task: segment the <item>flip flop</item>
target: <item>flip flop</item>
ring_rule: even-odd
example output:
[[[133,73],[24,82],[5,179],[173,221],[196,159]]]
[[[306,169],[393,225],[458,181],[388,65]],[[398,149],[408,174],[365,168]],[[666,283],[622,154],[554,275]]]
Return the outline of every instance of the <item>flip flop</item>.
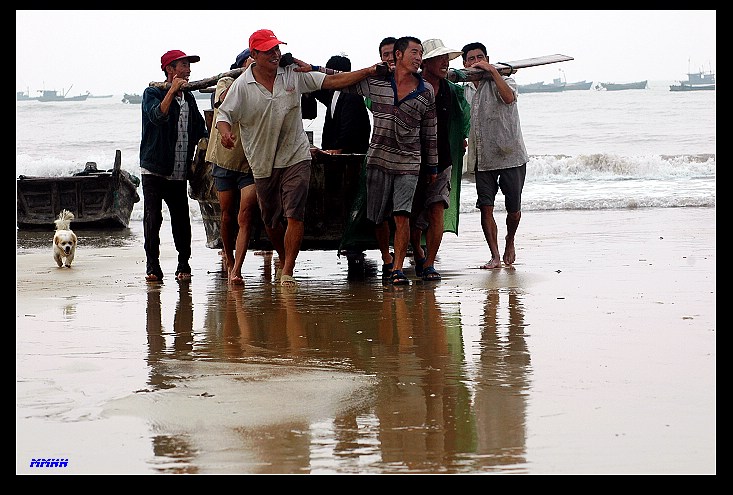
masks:
[[[390,278],[392,285],[407,285],[411,282],[409,280],[401,270],[394,270]]]
[[[441,280],[441,275],[435,270],[433,266],[429,266],[424,268],[422,272],[422,279],[425,281],[437,281]]]

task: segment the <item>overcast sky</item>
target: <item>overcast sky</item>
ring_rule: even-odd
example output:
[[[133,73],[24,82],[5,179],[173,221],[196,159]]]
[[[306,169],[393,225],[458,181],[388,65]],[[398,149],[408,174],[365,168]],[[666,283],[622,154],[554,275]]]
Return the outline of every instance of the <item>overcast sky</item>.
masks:
[[[598,82],[662,81],[684,79],[688,70],[716,69],[716,11],[670,11],[577,10],[569,11],[421,10],[309,11],[249,10],[227,11],[213,10],[117,11],[77,10],[18,10],[16,14],[16,90],[71,89],[69,96],[89,91],[95,94],[141,93],[150,82],[164,80],[160,65],[160,56],[171,48],[201,56],[201,62],[192,65],[191,81],[207,78],[229,70],[237,54],[247,46],[249,35],[257,29],[269,28],[285,43],[280,49],[311,63],[323,65],[331,55],[344,53],[351,58],[353,70],[379,62],[378,44],[386,36],[415,36],[421,39],[440,38],[446,46],[460,50],[467,42],[480,41],[486,45],[492,62],[509,61],[557,53],[572,56],[574,60],[545,66],[522,69],[513,76],[519,84],[541,81],[549,82],[563,71],[567,81],[592,80]],[[450,66],[461,69],[462,61],[458,57]]]

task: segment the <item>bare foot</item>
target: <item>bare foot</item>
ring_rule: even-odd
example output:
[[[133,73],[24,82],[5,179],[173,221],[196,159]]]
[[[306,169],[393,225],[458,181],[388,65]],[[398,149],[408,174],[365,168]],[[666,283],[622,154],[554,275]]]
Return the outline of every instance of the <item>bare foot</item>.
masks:
[[[483,269],[491,269],[498,268],[501,266],[501,262],[498,258],[492,257],[492,259],[483,265],[478,268]]]
[[[242,276],[241,275],[231,274],[229,278],[229,282],[233,285],[244,285],[244,281]]]
[[[508,239],[506,244],[505,251],[503,257],[503,261],[505,265],[511,266],[515,262],[516,258],[516,254],[513,240],[508,242]]]

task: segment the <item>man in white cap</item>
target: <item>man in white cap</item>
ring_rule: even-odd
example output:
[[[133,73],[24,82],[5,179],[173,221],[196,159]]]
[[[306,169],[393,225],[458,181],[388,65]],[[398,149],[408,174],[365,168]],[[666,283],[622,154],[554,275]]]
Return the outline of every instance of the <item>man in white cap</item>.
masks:
[[[261,29],[254,32],[249,39],[250,56],[255,60],[230,87],[227,96],[219,108],[216,124],[223,146],[229,149],[240,144],[232,132],[232,125],[239,124],[241,142],[254,176],[257,198],[267,235],[278,255],[280,285],[284,287],[296,287],[297,283],[293,276],[295,264],[303,238],[305,211],[311,172],[311,146],[303,127],[301,109],[301,95],[321,89],[340,89],[377,73],[377,65],[355,71],[326,75],[313,66],[298,62],[280,68],[281,55],[279,44],[286,44],[277,38],[271,30]]]
[[[171,86],[167,89],[150,86],[144,90],[142,101],[142,134],[140,148],[140,163],[144,203],[144,247],[146,255],[146,281],[159,283],[164,278],[160,263],[160,229],[162,225],[162,204],[164,200],[169,209],[173,239],[178,255],[176,278],[180,281],[190,280],[191,272],[189,261],[191,254],[191,229],[187,190],[187,174],[199,139],[208,136],[205,121],[197,106],[196,99],[190,91],[181,91],[182,86],[187,83],[191,72],[190,64],[200,61],[200,56],[187,54],[179,50],[170,50],[161,56],[161,68]]]
[[[437,178],[428,184],[427,178],[421,175],[414,197],[410,220],[410,235],[413,251],[416,275],[427,281],[436,281],[441,279],[440,274],[435,270],[434,265],[444,232],[458,233],[458,216],[460,208],[460,187],[462,171],[462,157],[465,152],[470,124],[470,107],[464,96],[463,86],[452,83],[446,79],[450,61],[461,56],[461,51],[445,47],[441,39],[429,39],[422,42],[424,52],[421,66],[423,79],[431,85],[434,90],[437,122],[437,141],[438,157]],[[422,246],[423,234],[425,239],[425,250]]]

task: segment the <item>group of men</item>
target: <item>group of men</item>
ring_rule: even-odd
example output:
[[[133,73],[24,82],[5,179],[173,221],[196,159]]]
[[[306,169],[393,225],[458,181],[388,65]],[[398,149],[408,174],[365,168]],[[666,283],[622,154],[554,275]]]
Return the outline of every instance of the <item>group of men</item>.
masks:
[[[490,62],[484,44],[472,42],[459,51],[445,47],[440,39],[422,41],[415,37],[385,38],[378,47],[382,63],[351,72],[349,59],[331,57],[329,71],[294,58],[293,64],[281,66],[281,42],[271,30],[261,29],[250,35],[248,48],[238,55],[233,68],[246,68],[238,78],[220,78],[214,96],[215,113],[207,155],[222,211],[221,229],[225,267],[230,284],[243,284],[242,270],[252,218],[258,208],[269,239],[278,255],[276,279],[284,287],[298,286],[293,274],[304,233],[304,219],[311,169],[311,146],[302,125],[301,96],[312,93],[326,95],[332,121],[335,114],[335,100],[358,101],[371,111],[374,125],[366,152],[366,218],[375,225],[375,237],[383,259],[382,278],[395,286],[411,283],[403,270],[408,248],[412,243],[416,275],[426,281],[442,279],[434,266],[444,231],[457,232],[457,224],[447,225],[446,208],[459,208],[458,188],[450,186],[461,176],[466,148],[469,168],[475,172],[482,228],[492,257],[482,268],[490,269],[515,263],[514,237],[521,217],[521,196],[528,158],[522,136],[516,103],[517,87],[511,76],[502,76]],[[146,280],[153,282],[164,278],[159,261],[160,232],[163,200],[168,205],[178,261],[177,279],[190,280],[191,231],[186,192],[186,174],[199,138],[207,136],[205,123],[190,92],[180,90],[190,77],[190,65],[200,58],[174,49],[161,56],[161,66],[171,87],[165,90],[149,86],[143,94],[143,128],[140,161],[143,185]],[[483,69],[489,76],[463,86],[447,81],[449,62],[461,55],[465,66]],[[499,253],[496,223],[493,216],[494,200],[499,188],[505,196],[507,233],[503,260]],[[344,152],[333,128],[324,152]]]

